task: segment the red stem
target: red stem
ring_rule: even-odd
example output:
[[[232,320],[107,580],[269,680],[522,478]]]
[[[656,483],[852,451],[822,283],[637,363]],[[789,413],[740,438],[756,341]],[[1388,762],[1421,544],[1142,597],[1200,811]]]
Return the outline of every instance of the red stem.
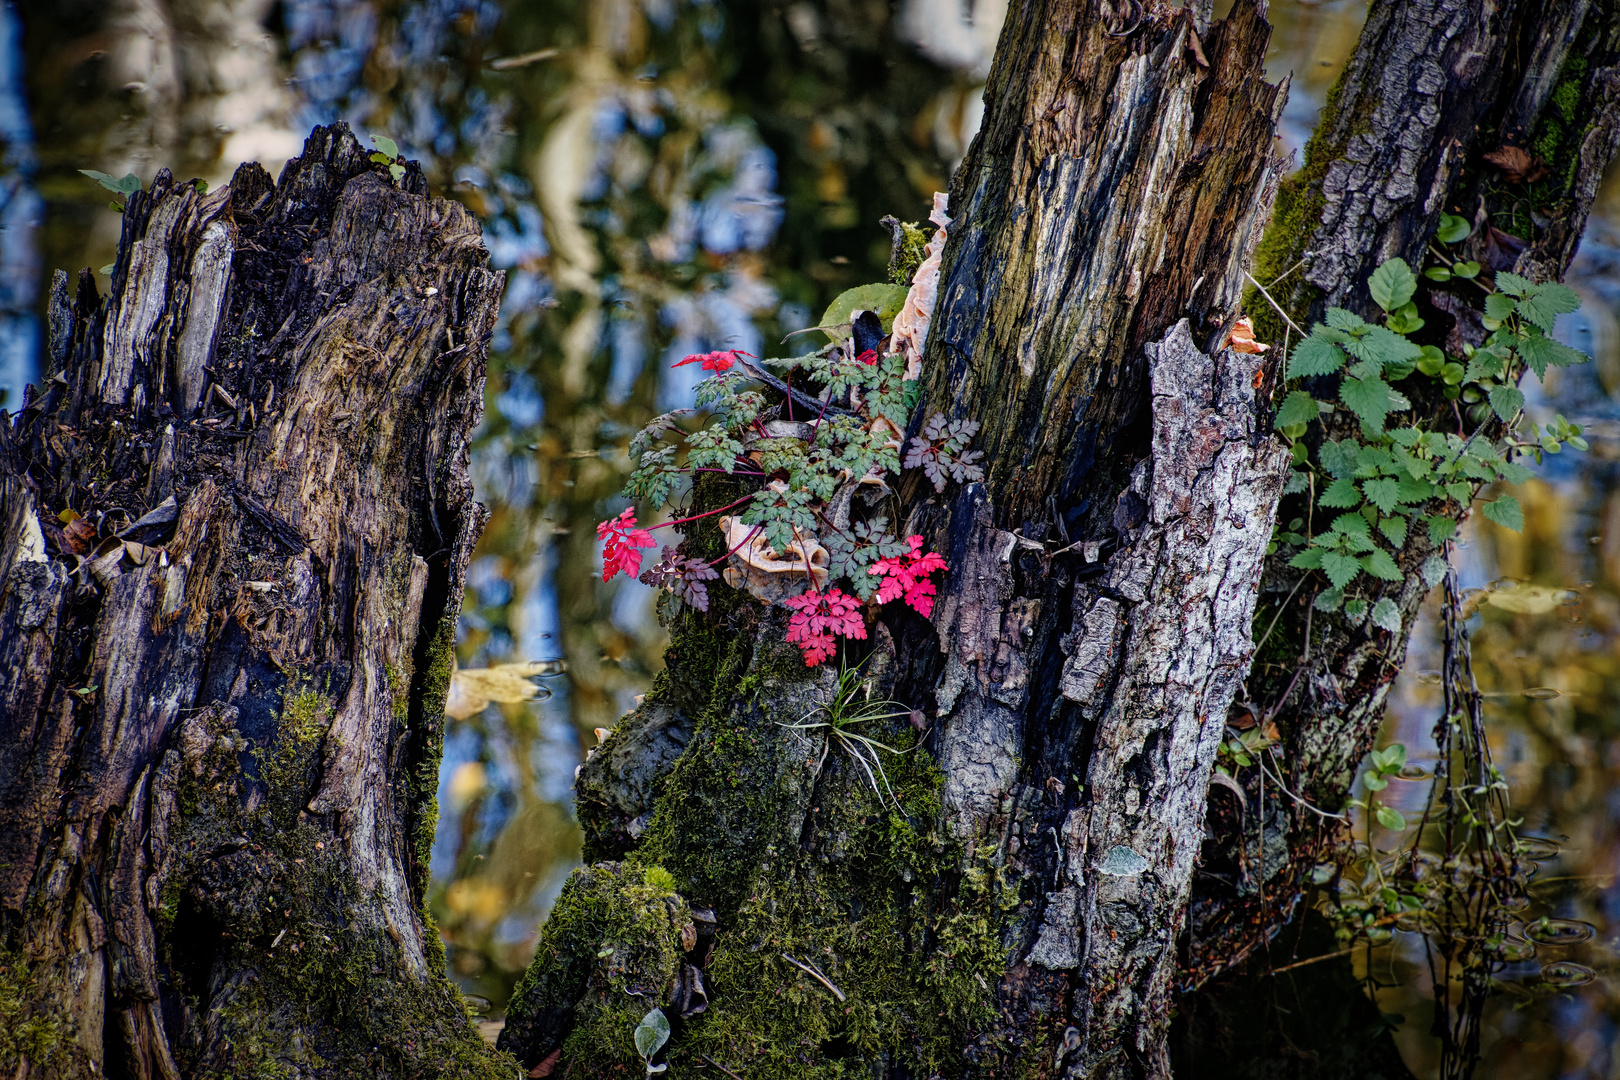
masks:
[[[732,503],[718,509],[684,518],[672,520],[647,527],[647,531],[658,528],[678,525],[721,513],[753,498],[754,493],[750,493]]]

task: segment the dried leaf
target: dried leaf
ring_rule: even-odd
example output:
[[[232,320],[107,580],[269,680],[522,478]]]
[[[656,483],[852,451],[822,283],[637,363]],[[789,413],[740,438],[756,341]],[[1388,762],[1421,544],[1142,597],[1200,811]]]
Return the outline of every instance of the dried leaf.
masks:
[[[533,700],[543,688],[531,681],[534,677],[560,674],[564,669],[563,661],[532,661],[500,665],[481,669],[460,669],[453,673],[444,713],[456,719],[466,719],[480,712],[492,702],[513,703]]]
[[[1495,165],[1502,171],[1505,180],[1511,183],[1533,183],[1546,177],[1550,173],[1547,165],[1522,148],[1511,146],[1504,146],[1496,150],[1483,155],[1483,159]]]

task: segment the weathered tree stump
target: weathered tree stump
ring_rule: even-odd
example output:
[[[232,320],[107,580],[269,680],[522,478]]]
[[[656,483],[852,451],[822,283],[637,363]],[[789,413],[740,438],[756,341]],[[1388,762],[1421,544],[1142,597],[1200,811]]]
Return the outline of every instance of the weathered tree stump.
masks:
[[[276,183],[257,165],[243,165],[228,187],[207,194],[164,173],[129,201],[109,298],[86,270],[71,301],[61,274],[53,296],[48,380],[0,430],[0,1003],[0,1067],[10,1076],[500,1075],[443,972],[443,949],[423,903],[453,638],[467,560],[482,519],[466,474],[468,433],[481,414],[486,344],[502,293],[473,220],[458,204],[430,197],[414,165],[397,185],[342,125],[316,130]]]

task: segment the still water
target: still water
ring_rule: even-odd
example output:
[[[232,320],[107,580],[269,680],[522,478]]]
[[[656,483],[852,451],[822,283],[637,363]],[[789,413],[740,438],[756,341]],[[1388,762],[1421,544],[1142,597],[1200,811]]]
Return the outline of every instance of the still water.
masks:
[[[119,220],[79,168],[150,178],[160,166],[221,184],[242,159],[278,166],[312,125],[344,118],[362,135],[386,135],[422,163],[437,191],[463,201],[482,218],[493,260],[509,277],[472,469],[492,519],[471,566],[458,650],[462,667],[563,657],[569,669],[535,702],[491,706],[452,722],[446,743],[431,897],[457,980],[499,1012],[581,847],[569,800],[574,766],[660,670],[663,641],[646,587],[622,577],[602,584],[593,525],[618,510],[627,436],[655,412],[689,402],[694,368],[669,369],[687,353],[730,347],[770,356],[844,287],[882,279],[889,239],[875,224],[885,214],[922,219],[974,131],[1005,0],[763,2],[666,0],[4,0],[0,29],[0,384],[14,401],[38,354],[40,290],[50,270],[110,263]],[[1614,1077],[1620,967],[1620,753],[1610,751],[1620,686],[1620,192],[1609,186],[1570,278],[1585,302],[1560,335],[1598,357],[1529,394],[1538,421],[1560,412],[1586,427],[1592,451],[1550,459],[1524,491],[1525,536],[1472,522],[1457,553],[1464,587],[1478,590],[1471,627],[1495,753],[1527,832],[1556,840],[1534,879],[1530,912],[1590,925],[1505,971],[1486,1015],[1482,1077]],[[1276,0],[1270,75],[1294,79],[1280,135],[1285,152],[1301,148],[1360,30],[1364,3]],[[1421,938],[1398,932],[1389,943],[1335,962],[1369,987],[1406,1068],[1433,1075],[1432,994]],[[1435,618],[1431,612],[1394,694],[1386,735],[1423,761],[1437,711]],[[1551,993],[1536,973],[1559,962],[1591,969],[1591,980]],[[1387,792],[1399,807],[1417,809],[1426,788],[1410,783]]]

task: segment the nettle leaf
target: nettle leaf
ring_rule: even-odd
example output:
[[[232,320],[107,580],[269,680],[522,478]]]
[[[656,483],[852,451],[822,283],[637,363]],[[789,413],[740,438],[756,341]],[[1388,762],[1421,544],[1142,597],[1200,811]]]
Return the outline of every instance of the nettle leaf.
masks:
[[[1398,502],[1404,505],[1420,505],[1434,496],[1436,490],[1433,484],[1422,478],[1400,478],[1397,482],[1396,497]]]
[[[1548,366],[1566,367],[1586,362],[1589,358],[1586,354],[1547,337],[1534,327],[1529,333],[1515,338],[1513,342],[1515,348],[1541,380]]]
[[[1491,408],[1502,421],[1511,421],[1523,406],[1525,402],[1524,394],[1515,387],[1501,384],[1490,387],[1488,396]]]
[[[1426,518],[1429,539],[1432,544],[1439,545],[1449,539],[1456,531],[1458,524],[1456,520],[1440,515],[1431,515]]]
[[[1350,477],[1357,468],[1357,455],[1358,445],[1352,438],[1340,441],[1325,440],[1320,447],[1318,454],[1321,465],[1330,475],[1337,477]]]
[[[1380,532],[1396,547],[1403,547],[1406,541],[1408,530],[1408,522],[1406,518],[1401,516],[1381,517],[1378,526]]]
[[[1499,379],[1505,374],[1507,357],[1502,346],[1494,345],[1477,350],[1469,360],[1464,377],[1464,382],[1478,382],[1484,379]]]
[[[1338,478],[1328,485],[1318,500],[1320,505],[1332,508],[1348,509],[1360,505],[1362,498],[1353,480],[1349,478]]]
[[[1416,456],[1404,448],[1398,446],[1392,450],[1392,458],[1396,467],[1396,474],[1417,481],[1425,481],[1432,470],[1432,464],[1429,460]]]
[[[1548,333],[1552,332],[1557,315],[1571,313],[1580,308],[1579,296],[1571,288],[1555,282],[1532,287],[1516,306],[1521,316]]]
[[[1401,620],[1399,608],[1391,598],[1380,598],[1373,607],[1371,613],[1371,619],[1374,624],[1391,633],[1399,633],[1401,626]]]
[[[1351,333],[1365,332],[1373,326],[1350,311],[1339,308],[1329,308],[1325,314],[1325,320],[1328,327],[1335,330]]]
[[[1384,366],[1414,361],[1423,355],[1421,349],[1405,337],[1385,327],[1369,327],[1364,334],[1351,335],[1350,340],[1344,343],[1344,348],[1357,358]]]
[[[1347,536],[1367,537],[1370,532],[1370,525],[1364,516],[1358,513],[1347,513],[1336,516],[1331,526],[1331,531]]]
[[[1290,472],[1283,491],[1285,495],[1302,493],[1309,489],[1310,471],[1297,469]]]
[[[1380,378],[1356,379],[1346,377],[1340,386],[1340,399],[1364,424],[1375,432],[1381,432],[1385,417],[1390,413],[1409,407],[1409,403]]]
[[[1316,610],[1330,613],[1339,610],[1343,603],[1343,591],[1338,588],[1330,588],[1318,594],[1313,604]]]
[[[1398,481],[1388,477],[1363,481],[1361,487],[1367,501],[1378,507],[1381,512],[1387,515],[1393,513],[1398,501]]]
[[[1387,581],[1401,581],[1403,576],[1389,553],[1381,549],[1376,549],[1362,557],[1360,561],[1363,568],[1372,575]]]
[[[1524,523],[1522,509],[1517,499],[1511,495],[1502,495],[1493,501],[1482,504],[1481,508],[1486,518],[1504,527],[1516,532],[1522,532]]]
[[[1276,427],[1286,427],[1298,424],[1307,424],[1317,419],[1321,415],[1317,402],[1310,394],[1296,389],[1288,394],[1279,408],[1275,420]]]
[[[1440,583],[1444,579],[1448,569],[1446,561],[1438,555],[1431,555],[1425,561],[1421,569],[1421,574],[1426,585],[1432,588]]]
[[[1345,364],[1345,355],[1338,342],[1346,335],[1336,333],[1318,323],[1311,333],[1296,345],[1288,361],[1286,377],[1291,379],[1332,374],[1338,372]]]
[[[1500,293],[1494,293],[1487,296],[1485,300],[1485,313],[1487,317],[1499,323],[1505,321],[1513,315],[1517,308],[1516,302],[1511,298]]]
[[[1341,589],[1351,582],[1362,570],[1362,562],[1355,556],[1337,552],[1325,551],[1321,559],[1321,568],[1335,587]]]
[[[1369,291],[1374,301],[1386,312],[1395,312],[1413,299],[1417,285],[1417,278],[1403,259],[1395,258],[1382,263],[1374,272],[1368,280]]]
[[[1497,472],[1500,477],[1514,484],[1525,484],[1533,475],[1530,469],[1516,462],[1502,460],[1497,462]]]
[[[729,474],[734,471],[738,458],[744,451],[743,445],[729,434],[722,426],[711,426],[687,436],[687,463],[692,468],[720,468]]]
[[[1516,298],[1525,296],[1534,288],[1533,284],[1527,279],[1518,275],[1503,271],[1496,274],[1495,283],[1498,290],[1508,296]]]
[[[1291,558],[1288,564],[1291,567],[1302,569],[1316,569],[1321,567],[1323,558],[1327,553],[1327,549],[1312,546],[1304,549]]]

